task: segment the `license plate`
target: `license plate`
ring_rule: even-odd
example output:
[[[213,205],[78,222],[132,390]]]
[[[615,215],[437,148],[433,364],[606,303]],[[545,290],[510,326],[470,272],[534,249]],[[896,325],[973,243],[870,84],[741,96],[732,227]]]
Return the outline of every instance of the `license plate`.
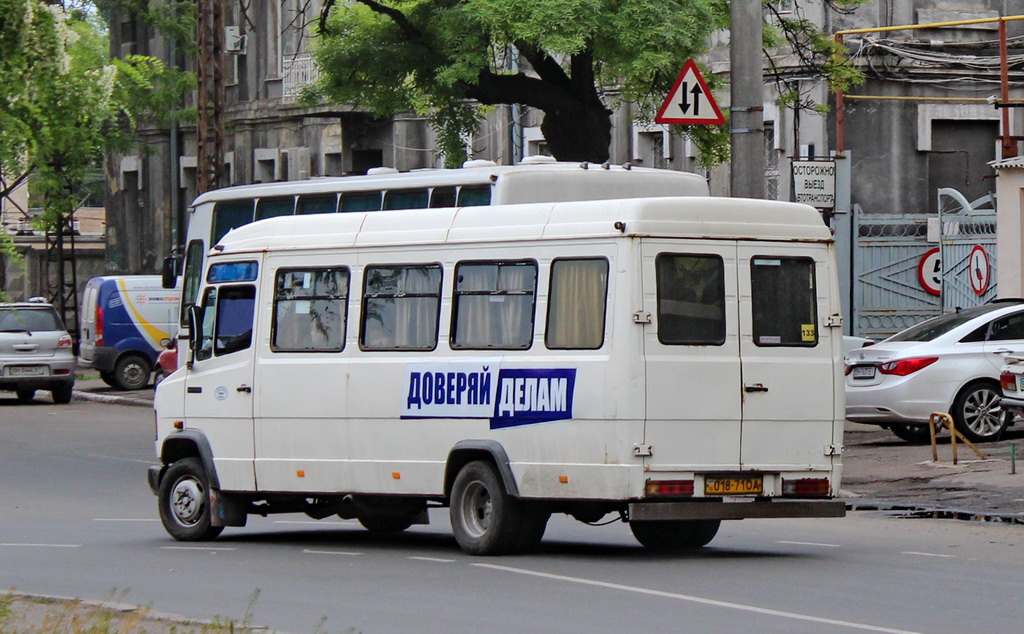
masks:
[[[1016,391],[1019,393],[1024,393],[1024,375],[1016,375],[1016,384],[1017,382]]]
[[[36,376],[43,376],[46,374],[47,370],[46,366],[37,365],[35,366],[8,366],[8,375],[17,377]]]
[[[712,495],[716,496],[725,495],[738,495],[761,494],[763,491],[763,475],[750,476],[705,477],[705,495]]]
[[[875,377],[875,366],[871,365],[862,366],[854,366],[852,370],[852,375],[854,379],[871,379]]]

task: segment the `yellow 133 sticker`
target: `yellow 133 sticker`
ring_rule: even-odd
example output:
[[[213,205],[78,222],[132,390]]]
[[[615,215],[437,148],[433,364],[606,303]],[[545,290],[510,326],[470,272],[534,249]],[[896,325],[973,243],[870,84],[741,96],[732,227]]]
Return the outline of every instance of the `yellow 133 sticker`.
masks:
[[[814,324],[801,324],[801,340],[804,342],[814,342],[816,339],[816,332]]]

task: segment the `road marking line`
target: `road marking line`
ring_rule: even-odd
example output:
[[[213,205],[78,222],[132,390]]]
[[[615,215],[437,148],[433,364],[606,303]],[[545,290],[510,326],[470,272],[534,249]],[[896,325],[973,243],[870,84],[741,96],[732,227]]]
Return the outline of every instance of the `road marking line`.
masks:
[[[61,548],[76,548],[82,546],[78,544],[54,544],[32,543],[0,543],[0,547],[38,547]]]
[[[94,518],[93,521],[102,522],[159,522],[160,520],[156,518]]]
[[[955,555],[932,553],[928,553],[912,551],[902,551],[901,554],[919,556],[929,557],[944,558],[956,558]]]
[[[274,520],[273,523],[278,524],[314,525],[321,525],[319,526],[334,524],[342,524],[353,521],[351,520],[308,520],[304,521],[300,520]]]
[[[431,557],[417,556],[409,556],[408,559],[413,560],[430,562],[447,563],[452,563],[458,560]]]
[[[770,609],[749,605],[710,599],[689,595],[576,577],[567,576],[493,564],[473,563],[473,566],[543,578],[641,594],[755,613],[810,622],[876,632],[884,632],[892,634],[916,634],[911,631],[889,628]]]
[[[183,550],[212,551],[233,551],[237,548],[229,547],[210,547],[188,546],[164,546],[160,549]]]
[[[333,555],[352,556],[359,556],[363,554],[359,552],[335,551],[316,550],[308,549],[303,549],[302,553],[315,554]]]
[[[797,545],[812,546],[834,548],[838,548],[842,546],[838,544],[817,543],[811,542],[789,541],[777,541],[778,544]]]

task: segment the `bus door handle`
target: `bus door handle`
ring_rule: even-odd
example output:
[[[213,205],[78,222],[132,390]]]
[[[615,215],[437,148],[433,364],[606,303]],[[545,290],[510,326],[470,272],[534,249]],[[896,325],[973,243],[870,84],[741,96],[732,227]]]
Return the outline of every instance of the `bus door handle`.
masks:
[[[744,386],[744,391],[748,393],[759,392],[768,392],[768,388],[759,383],[756,384]]]
[[[238,387],[237,386],[236,391],[242,393],[250,393],[252,392],[252,388],[250,386],[246,385],[242,385]]]

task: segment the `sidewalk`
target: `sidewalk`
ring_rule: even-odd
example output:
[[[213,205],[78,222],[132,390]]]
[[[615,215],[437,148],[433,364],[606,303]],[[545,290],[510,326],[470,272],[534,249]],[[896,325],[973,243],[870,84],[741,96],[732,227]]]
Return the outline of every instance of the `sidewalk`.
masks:
[[[130,391],[121,391],[109,386],[99,378],[80,378],[76,378],[74,390],[74,399],[153,408],[154,389],[152,385],[142,390]]]
[[[1011,427],[1002,441],[978,445],[987,458],[982,461],[966,444],[958,443],[959,462],[953,466],[948,432],[940,436],[938,445],[939,461],[933,463],[931,445],[910,445],[883,428],[846,421],[844,467],[841,492],[851,510],[874,510],[912,516],[982,520],[1024,524],[1024,423]],[[77,399],[151,408],[154,394],[153,386],[137,391],[118,391],[97,379],[78,379],[73,396]],[[1017,474],[1011,474],[1011,445],[1017,445]]]

